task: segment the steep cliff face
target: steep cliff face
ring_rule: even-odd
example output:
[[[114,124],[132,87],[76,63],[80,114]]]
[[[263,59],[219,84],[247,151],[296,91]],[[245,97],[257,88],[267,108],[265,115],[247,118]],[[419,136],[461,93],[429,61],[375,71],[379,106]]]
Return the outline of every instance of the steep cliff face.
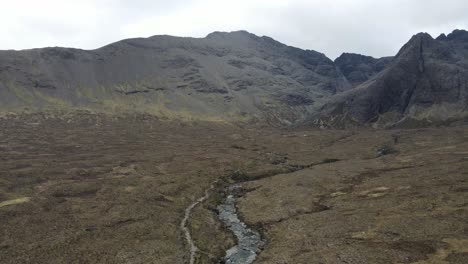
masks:
[[[468,111],[468,32],[457,30],[447,36],[434,39],[428,34],[422,33],[413,36],[409,42],[405,44],[393,60],[381,73],[376,75],[368,81],[349,91],[335,97],[321,109],[320,117],[315,121],[337,125],[345,122],[364,123],[392,124],[412,121],[441,122],[466,116]]]
[[[287,46],[268,37],[259,37],[244,31],[228,33],[215,32],[202,39],[165,36],[156,36],[145,39],[129,39],[114,43],[96,50],[83,50],[64,48],[49,48],[18,51],[0,51],[0,99],[3,109],[85,108],[109,111],[143,111],[163,116],[204,119],[243,120],[253,118],[278,121],[287,123],[298,122],[308,116],[320,102],[351,87],[331,60],[321,53]]]

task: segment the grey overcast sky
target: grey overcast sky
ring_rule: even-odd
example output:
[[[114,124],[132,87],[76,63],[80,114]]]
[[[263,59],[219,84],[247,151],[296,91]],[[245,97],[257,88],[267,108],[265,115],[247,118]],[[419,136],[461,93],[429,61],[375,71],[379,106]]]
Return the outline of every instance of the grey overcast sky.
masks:
[[[287,1],[273,0],[147,0],[82,0],[78,1],[64,0],[2,0],[1,5],[0,49],[21,49],[51,46],[59,46],[92,49],[126,38],[164,34],[180,36],[203,37],[213,31],[231,31],[243,29],[258,35],[266,35],[286,44],[306,49],[311,49],[324,53],[332,59],[344,52],[360,53],[376,57],[394,55],[403,44],[414,34],[420,32],[427,32],[436,37],[441,33],[450,33],[454,28],[468,29],[468,1],[464,0],[291,0]]]

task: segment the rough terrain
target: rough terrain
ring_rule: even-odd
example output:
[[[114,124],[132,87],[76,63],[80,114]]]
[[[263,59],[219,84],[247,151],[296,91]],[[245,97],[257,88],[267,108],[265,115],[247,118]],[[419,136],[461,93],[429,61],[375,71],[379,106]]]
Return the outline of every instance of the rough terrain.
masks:
[[[244,31],[213,33],[204,38],[181,38],[166,36],[123,40],[95,50],[52,48],[0,52],[0,263],[169,263],[219,263],[238,242],[225,223],[240,223],[241,238],[255,233],[253,250],[259,252],[236,255],[233,259],[256,258],[255,263],[281,264],[318,263],[468,263],[468,126],[468,31],[457,30],[435,39],[424,33],[417,34],[393,57],[377,59],[356,54],[344,54],[334,62],[321,53],[287,46],[268,37],[260,37]],[[228,186],[238,186],[232,200],[226,199]],[[218,215],[224,201],[229,214]]]
[[[327,147],[306,154],[314,156],[331,157],[340,160],[333,163],[318,165],[293,173],[280,175],[247,183],[243,187],[249,191],[238,206],[246,221],[252,225],[261,227],[268,242],[257,263],[468,263],[468,226],[466,220],[468,214],[467,193],[468,169],[468,130],[459,128],[440,129],[366,132],[360,132],[350,137],[344,138]]]
[[[190,252],[180,225],[187,207],[202,196],[216,178],[221,181],[208,200],[193,209],[189,227],[199,251],[196,263],[217,263],[235,243],[234,238],[219,221],[216,209],[223,199],[223,188],[227,183],[240,182],[245,193],[239,198],[238,207],[242,220],[261,232],[266,244],[255,263],[466,263],[468,259],[468,226],[466,221],[468,210],[468,129],[464,127],[433,128],[410,130],[351,130],[347,131],[306,129],[290,131],[261,127],[246,127],[224,123],[163,120],[146,115],[116,116],[84,113],[13,115],[0,119],[0,233],[0,263],[187,263]]]

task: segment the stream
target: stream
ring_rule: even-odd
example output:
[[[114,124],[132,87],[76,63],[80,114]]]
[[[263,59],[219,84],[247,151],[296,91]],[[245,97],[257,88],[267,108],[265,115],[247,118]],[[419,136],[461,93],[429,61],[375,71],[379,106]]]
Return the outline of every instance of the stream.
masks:
[[[226,227],[233,232],[237,239],[237,245],[227,250],[224,258],[225,264],[252,264],[264,243],[264,242],[258,232],[249,228],[239,219],[236,206],[237,196],[235,190],[241,187],[237,185],[233,185],[228,188],[228,192],[227,196],[222,204],[218,206],[219,216],[220,220],[224,223]]]
[[[229,264],[252,264],[265,243],[258,232],[249,228],[248,226],[239,219],[237,212],[236,203],[239,196],[238,191],[241,187],[238,185],[232,185],[227,188],[227,195],[222,204],[217,207],[219,214],[219,218],[224,224],[236,237],[237,241],[237,245],[227,250],[224,259],[224,263]],[[184,217],[180,224],[180,226],[185,236],[186,241],[190,248],[189,264],[195,264],[196,255],[199,250],[193,240],[188,227],[192,212],[195,207],[202,203],[210,197],[210,193],[214,188],[215,182],[205,191],[204,195],[195,201],[186,208]]]

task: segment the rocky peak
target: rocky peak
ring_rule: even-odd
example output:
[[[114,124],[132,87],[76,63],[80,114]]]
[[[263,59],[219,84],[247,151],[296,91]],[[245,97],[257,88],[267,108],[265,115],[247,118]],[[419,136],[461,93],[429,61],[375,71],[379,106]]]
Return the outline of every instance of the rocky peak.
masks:
[[[224,32],[220,31],[216,31],[211,33],[206,36],[207,39],[215,39],[219,40],[226,39],[247,39],[256,40],[260,38],[256,35],[247,31],[243,30],[237,30],[239,31]]]
[[[446,34],[443,33],[439,35],[436,39],[436,40],[443,41],[447,39],[447,38]]]
[[[464,42],[468,42],[468,31],[464,30],[455,29],[452,33],[448,34],[446,39],[450,41]]]
[[[430,34],[426,33],[419,33],[417,34],[412,36],[412,37],[400,50],[397,54],[396,57],[401,57],[402,55],[405,56],[410,53],[421,53],[425,46],[428,46],[434,43],[435,41]]]

